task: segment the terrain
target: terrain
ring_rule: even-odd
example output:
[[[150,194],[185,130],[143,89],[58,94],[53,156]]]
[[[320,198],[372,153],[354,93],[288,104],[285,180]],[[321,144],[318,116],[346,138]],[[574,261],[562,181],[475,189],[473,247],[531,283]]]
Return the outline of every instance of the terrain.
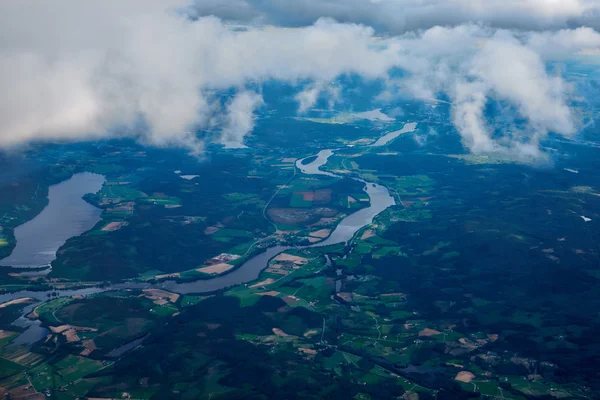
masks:
[[[468,155],[449,121],[450,105],[407,102],[400,117],[373,121],[349,112],[313,111],[308,118],[297,118],[283,105],[261,117],[247,148],[230,150],[214,144],[200,159],[181,150],[149,148],[128,140],[33,146],[22,153],[1,155],[0,200],[0,257],[7,257],[17,245],[13,229],[38,215],[47,204],[48,188],[81,172],[101,173],[106,181],[98,192],[84,195],[85,201],[103,211],[93,228],[64,242],[48,268],[0,268],[0,391],[13,398],[257,399],[278,398],[378,399],[533,398],[596,398],[600,393],[599,284],[600,162],[597,156],[600,133],[592,123],[573,141],[549,139],[545,144],[555,156],[548,165],[525,165],[501,157]],[[346,217],[373,204],[359,179],[386,187],[396,202],[360,229],[346,245],[319,246]],[[273,246],[284,246],[250,282],[206,292],[176,290],[179,284],[217,279],[239,272],[247,262]],[[23,314],[30,321],[39,320],[45,330],[37,341],[20,345],[10,343],[29,328],[12,324]],[[320,170],[331,175],[302,174],[295,162],[310,164],[322,149],[335,149]],[[597,104],[589,104],[586,113],[597,115]],[[271,89],[277,99],[286,88]],[[392,139],[374,143],[393,132]]]

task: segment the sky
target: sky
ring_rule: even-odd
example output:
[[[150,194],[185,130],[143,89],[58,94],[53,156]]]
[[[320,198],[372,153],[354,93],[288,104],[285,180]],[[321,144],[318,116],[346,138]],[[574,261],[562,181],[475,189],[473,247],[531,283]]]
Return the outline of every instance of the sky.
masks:
[[[576,96],[573,86],[547,68],[549,61],[566,59],[576,54],[600,54],[600,1],[592,0],[198,0],[142,0],[83,2],[76,0],[3,0],[0,4],[0,146],[10,148],[36,141],[83,140],[129,135],[148,145],[184,147],[199,155],[207,144],[193,133],[200,129],[214,131],[214,140],[232,148],[244,147],[244,137],[254,129],[257,112],[267,107],[258,88],[263,81],[275,79],[298,87],[298,115],[310,110],[319,98],[328,98],[333,107],[341,94],[329,83],[345,73],[386,83],[377,99],[380,104],[393,106],[402,96],[425,100],[442,96],[451,100],[451,119],[466,149],[477,154],[499,154],[532,163],[545,157],[539,142],[551,132],[566,136],[577,135],[578,123],[569,101]],[[517,132],[496,136],[483,111],[491,100],[510,105],[511,118],[520,121]],[[236,94],[224,105],[214,96],[214,92],[227,89]],[[406,72],[401,79],[390,72],[399,68]]]

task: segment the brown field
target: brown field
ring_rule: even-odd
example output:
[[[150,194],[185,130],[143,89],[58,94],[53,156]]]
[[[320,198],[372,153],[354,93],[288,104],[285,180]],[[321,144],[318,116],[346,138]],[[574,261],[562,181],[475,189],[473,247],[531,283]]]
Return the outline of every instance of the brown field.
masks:
[[[497,339],[498,341],[499,335],[497,334],[488,334],[487,336],[490,341],[495,342]]]
[[[274,297],[279,295],[280,293],[281,292],[273,291],[269,291],[267,292],[262,292],[256,293],[257,295],[264,296],[270,296]]]
[[[31,281],[38,279],[42,274],[41,272],[39,275],[31,275],[31,273],[27,272],[19,273],[13,272],[7,273],[9,274],[7,275],[11,277],[22,278]],[[43,276],[49,273],[51,269],[47,269],[47,270],[43,272]],[[60,254],[63,254],[64,250],[60,250]],[[0,242],[1,242],[1,238],[0,237]],[[1,243],[0,244],[1,247]]]
[[[85,356],[87,356],[97,349],[97,348],[93,339],[88,339],[90,340],[86,340],[82,341],[83,346],[84,344],[85,349],[81,352],[80,351],[80,355]]]
[[[19,364],[23,365],[27,365],[25,364],[20,363],[28,357],[32,355],[31,351],[26,353],[18,357],[11,360],[12,361]]]
[[[284,261],[292,262],[297,265],[303,265],[307,263],[308,263],[308,259],[304,258],[305,257],[296,256],[284,253],[283,253],[274,258],[274,261],[281,261],[286,262]]]
[[[220,264],[216,264],[209,266],[205,267],[196,269],[197,271],[208,274],[220,274],[229,270],[233,268],[234,266],[230,264],[224,263],[218,263]]]
[[[120,221],[118,222],[114,221],[109,223],[100,230],[105,231],[116,231],[129,224],[125,221]]]
[[[152,300],[168,299],[169,302],[174,303],[179,299],[180,295],[175,293],[169,292],[164,290],[156,289],[144,289],[143,291],[146,296]]]
[[[295,194],[301,194],[303,198],[304,201],[313,201],[315,196],[314,197],[315,193],[311,191],[309,192],[295,192]]]
[[[162,279],[169,278],[180,277],[181,274],[179,273],[168,273],[170,274],[166,274],[156,275],[155,278],[158,279]]]
[[[472,373],[467,371],[461,371],[456,375],[455,380],[466,383],[470,383],[475,377],[476,376]]]
[[[272,267],[268,267],[265,271],[267,272],[285,276],[289,274],[291,272],[289,271],[284,269]]]
[[[265,280],[255,284],[249,287],[252,288],[257,288],[259,287],[268,285],[273,283],[275,280],[271,278],[269,278]]]
[[[410,391],[406,391],[401,397],[401,399],[406,400],[419,400],[419,394],[415,392]]]
[[[332,170],[331,172],[338,175],[350,174],[352,171],[344,169],[335,169],[337,170]]]
[[[293,296],[289,295],[290,296],[283,296],[282,299],[287,305],[292,305],[298,302],[298,298],[297,298]]]
[[[65,337],[68,343],[81,341],[77,334],[77,332],[73,329],[68,329],[62,333]]]
[[[309,243],[316,243],[323,240],[323,239],[313,237],[309,236],[308,239]]]
[[[31,386],[28,382],[27,384],[12,388],[7,390],[6,388],[0,387],[0,395],[3,398],[21,398],[29,400],[42,400],[46,398],[43,393],[38,393],[33,389],[26,389]]]
[[[291,224],[295,224],[307,222],[313,218],[313,210],[290,208],[270,208],[267,213],[272,220],[276,223]]]
[[[329,236],[329,235],[331,231],[330,229],[323,229],[313,232],[311,232],[310,235],[312,237],[323,239]]]
[[[211,235],[219,231],[224,226],[220,226],[216,225],[214,226],[210,226],[206,228],[205,227],[204,233],[207,235]]]
[[[282,330],[278,328],[272,328],[273,333],[277,335],[278,336],[282,337],[286,337],[290,336]]]
[[[314,192],[314,196],[313,201],[319,204],[326,204],[331,202],[332,198],[332,190],[330,189],[321,189],[323,190],[318,190]]]
[[[20,304],[26,303],[33,302],[33,299],[31,298],[18,298],[20,299],[16,299],[5,302],[1,304],[0,305],[0,309],[3,308],[7,307],[11,305]]]
[[[464,338],[460,338],[458,341],[462,346],[462,347],[470,350],[474,350],[477,349],[477,345],[476,345],[468,340],[469,339],[462,337]]]
[[[312,355],[316,355],[317,353],[317,351],[313,349],[305,348],[299,348],[298,350],[303,353],[305,354]]]
[[[434,336],[442,333],[434,329],[426,328],[422,330],[418,333],[419,337],[427,337]]]
[[[316,209],[292,208],[271,208],[268,210],[268,214],[273,221],[277,223],[290,224],[298,224],[305,223],[319,216],[326,217],[332,217],[337,214],[337,210],[325,207],[314,208]]]
[[[352,293],[348,292],[341,292],[337,294],[337,295],[345,301],[348,302],[353,302],[353,300]]]
[[[318,332],[317,330],[310,330],[304,333],[304,337],[311,337],[319,333]]]
[[[295,158],[282,158],[280,161],[283,163],[292,163],[296,162],[297,159]]]
[[[313,228],[311,227],[316,227],[324,225],[328,225],[329,224],[334,223],[338,220],[335,218],[321,218],[320,220],[315,223],[308,226],[308,227]]]
[[[10,331],[0,330],[0,339],[3,339],[10,336],[15,333]]]
[[[77,326],[66,324],[68,325],[62,325],[54,327],[55,326],[50,326],[49,329],[54,333],[62,333],[68,330],[95,332],[99,329],[94,328]]]
[[[119,211],[123,212],[132,213],[134,209],[135,206],[135,202],[124,202],[126,203],[121,203],[116,206],[108,210],[114,212]]]
[[[286,235],[293,234],[299,232],[299,230],[281,230],[277,229],[275,233],[277,235]]]
[[[50,331],[51,331],[54,333],[61,333],[71,328],[70,325],[62,325],[57,327],[51,326],[49,327]]]
[[[395,293],[389,293],[379,295],[382,297],[401,297],[405,296],[405,294],[400,292],[393,292]]]

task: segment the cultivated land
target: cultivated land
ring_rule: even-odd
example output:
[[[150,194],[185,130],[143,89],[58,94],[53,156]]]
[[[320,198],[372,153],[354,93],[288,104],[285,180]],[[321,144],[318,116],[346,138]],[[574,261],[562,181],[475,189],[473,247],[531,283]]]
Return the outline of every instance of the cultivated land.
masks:
[[[574,174],[559,168],[543,170],[461,154],[460,140],[447,129],[449,110],[410,103],[404,112],[421,118],[416,132],[400,136],[379,149],[366,146],[378,138],[402,128],[404,121],[370,121],[316,114],[307,121],[273,117],[262,120],[247,149],[231,151],[210,147],[210,163],[174,150],[144,148],[132,142],[105,142],[95,145],[63,145],[32,149],[26,157],[51,166],[42,172],[23,169],[11,199],[0,189],[1,222],[0,251],[7,255],[14,245],[12,228],[40,212],[48,186],[81,171],[101,172],[108,179],[102,190],[85,198],[103,210],[102,220],[90,231],[63,244],[49,274],[23,274],[23,270],[2,269],[0,284],[5,293],[26,289],[53,289],[54,294],[35,306],[31,318],[39,318],[50,332],[33,346],[6,346],[23,330],[11,324],[32,301],[24,297],[0,304],[0,390],[15,398],[73,398],[200,399],[281,398],[281,392],[297,398],[386,399],[448,399],[478,397],[505,399],[564,398],[595,398],[600,391],[597,368],[599,357],[598,235],[600,178],[594,174]],[[318,248],[292,248],[274,257],[256,280],[214,293],[180,295],[159,287],[109,291],[85,296],[64,296],[65,289],[127,281],[150,285],[168,279],[191,281],[232,273],[255,254],[272,245],[306,245],[326,238],[343,217],[370,204],[362,184],[349,178],[358,177],[387,186],[398,202],[360,230],[350,244]],[[294,171],[294,162],[325,148],[340,148],[323,168],[348,178],[304,176]],[[599,162],[592,149],[578,147],[576,152],[595,168]],[[432,127],[441,133],[418,145],[414,137]],[[555,144],[562,153],[574,150],[567,144]]]

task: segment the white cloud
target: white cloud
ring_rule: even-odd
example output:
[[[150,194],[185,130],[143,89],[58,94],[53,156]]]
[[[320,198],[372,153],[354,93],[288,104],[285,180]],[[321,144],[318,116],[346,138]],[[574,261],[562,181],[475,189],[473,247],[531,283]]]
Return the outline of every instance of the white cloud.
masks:
[[[188,133],[192,126],[205,125],[211,116],[206,114],[215,109],[203,92],[214,89],[243,88],[245,84],[273,78],[293,82],[303,79],[327,81],[342,73],[353,72],[369,77],[381,76],[395,62],[396,54],[390,49],[376,49],[371,46],[372,29],[356,25],[343,25],[325,19],[306,29],[269,28],[234,32],[216,18],[203,18],[194,22],[168,11],[168,6],[181,6],[176,2],[169,3],[136,1],[120,3],[110,0],[99,7],[72,0],[39,3],[35,8],[19,0],[5,0],[0,6],[0,145],[12,145],[38,139],[76,139],[84,135],[99,137],[110,135],[116,125],[130,125],[142,115],[150,129],[129,132],[154,145],[185,145],[199,152],[203,144]]]
[[[78,139],[110,136],[127,132],[150,144],[185,146],[198,153],[204,144],[191,133],[197,126],[221,132],[220,140],[229,145],[243,145],[243,136],[254,128],[254,110],[262,104],[262,96],[245,88],[272,78],[293,84],[310,82],[297,97],[301,113],[313,106],[321,94],[327,96],[331,104],[339,100],[339,86],[328,84],[343,74],[357,74],[367,79],[384,79],[389,89],[378,98],[392,103],[398,91],[424,100],[444,94],[452,100],[452,119],[466,146],[474,152],[503,152],[530,159],[540,158],[538,143],[550,130],[569,136],[577,127],[568,105],[570,86],[546,71],[546,61],[582,51],[599,49],[600,35],[590,28],[549,32],[527,32],[497,29],[469,23],[378,38],[371,27],[319,18],[313,25],[299,28],[268,26],[237,29],[213,17],[199,17],[193,21],[172,10],[185,4],[177,0],[133,0],[125,2],[106,0],[100,4],[68,0],[36,3],[36,8],[21,0],[0,1],[0,145],[7,146],[35,140]],[[367,16],[391,23],[410,14],[403,26],[424,27],[437,18],[451,19],[458,14],[443,10],[467,9],[467,15],[456,20],[457,24],[472,15],[488,15],[498,19],[517,10],[531,10],[525,15],[540,26],[562,26],[595,10],[592,3],[577,1],[496,1],[449,1],[384,0],[377,2],[327,0],[315,8],[319,14],[335,16],[347,11],[349,21],[369,21]],[[498,137],[483,112],[491,99],[509,104],[526,123]],[[253,21],[270,21],[264,7],[278,8],[284,5],[274,0],[251,1],[233,0],[225,2],[196,2],[224,14],[230,4],[237,5],[237,19],[251,12]],[[207,92],[234,89],[238,94],[223,109]],[[292,11],[313,4],[312,0],[285,2]],[[396,66],[409,74],[403,79],[391,79],[389,71]],[[408,11],[397,15],[390,12],[403,4]],[[357,4],[356,19],[347,5]]]
[[[539,150],[538,142],[551,131],[564,135],[571,135],[576,132],[576,123],[568,104],[572,88],[559,77],[549,75],[545,64],[550,58],[567,56],[579,51],[599,46],[600,35],[591,29],[565,30],[555,33],[524,34],[520,32],[492,29],[476,25],[463,25],[453,28],[435,27],[419,35],[409,34],[397,39],[402,53],[402,67],[412,74],[407,78],[390,82],[390,89],[395,85],[398,92],[428,100],[443,92],[452,100],[452,121],[462,137],[465,146],[475,153],[497,153],[527,161],[537,161],[545,157]],[[505,127],[502,133],[495,132],[486,119],[485,108],[489,103],[499,101],[509,105],[526,124],[521,127],[513,126]],[[384,98],[390,99],[391,89]]]
[[[235,96],[227,105],[227,113],[223,127],[220,142],[224,144],[228,148],[240,148],[245,147],[243,143],[244,136],[253,130],[255,123],[254,111],[263,104],[263,99],[261,95],[257,93],[248,91],[243,91]]]
[[[299,104],[298,112],[302,114],[305,113],[313,107],[317,102],[322,89],[322,85],[311,85],[300,92],[295,96],[295,99]]]
[[[196,0],[192,11],[193,15],[215,15],[225,18],[241,21],[293,26],[309,26],[321,17],[329,17],[344,22],[361,23],[375,27],[379,30],[396,34],[418,29],[427,29],[438,25],[453,26],[475,22],[482,22],[497,28],[512,28],[530,30],[557,29],[584,26],[600,28],[600,3],[596,0],[407,0],[257,0],[221,1],[217,7],[214,0]]]
[[[570,53],[572,49],[577,49],[580,51],[594,50],[600,48],[600,36],[597,32],[590,28],[585,27],[581,27],[573,30],[560,30],[552,33],[546,32],[537,32],[531,33],[526,36],[526,41],[529,47],[533,48],[536,52],[547,57],[560,57]]]

